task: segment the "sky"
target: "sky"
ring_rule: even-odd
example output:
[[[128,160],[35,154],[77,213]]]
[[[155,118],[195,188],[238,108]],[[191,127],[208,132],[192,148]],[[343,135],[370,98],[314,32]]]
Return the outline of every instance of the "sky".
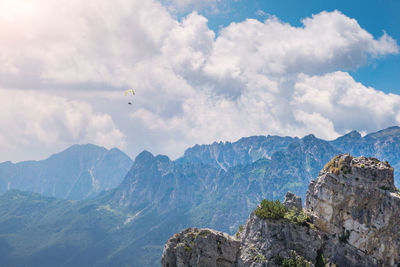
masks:
[[[75,144],[91,143],[109,148],[117,147],[133,158],[142,150],[177,158],[190,146],[218,141],[234,141],[244,136],[259,135],[303,136],[311,133],[320,138],[331,140],[352,130],[357,130],[364,134],[400,124],[400,59],[399,55],[400,23],[397,15],[400,10],[400,2],[395,0],[374,1],[370,0],[339,1],[253,0],[86,0],[1,0],[0,6],[0,161],[40,160]],[[124,96],[123,91],[132,88],[136,91],[136,96]]]

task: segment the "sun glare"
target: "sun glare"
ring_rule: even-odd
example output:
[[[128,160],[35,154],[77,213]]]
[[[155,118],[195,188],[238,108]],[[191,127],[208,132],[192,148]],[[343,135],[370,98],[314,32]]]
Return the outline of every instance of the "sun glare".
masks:
[[[31,2],[33,1],[19,0],[4,0],[0,1],[0,19],[5,20],[10,22],[19,18],[27,16],[31,14],[35,11],[35,7],[34,3]]]

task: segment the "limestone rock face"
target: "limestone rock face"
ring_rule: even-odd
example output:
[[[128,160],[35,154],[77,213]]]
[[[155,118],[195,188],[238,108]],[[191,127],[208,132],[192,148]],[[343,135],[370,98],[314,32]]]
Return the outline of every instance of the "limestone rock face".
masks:
[[[315,231],[306,226],[302,226],[294,224],[284,219],[276,220],[265,220],[258,218],[253,212],[248,220],[240,236],[242,244],[240,252],[237,266],[240,267],[250,266],[254,267],[259,266],[277,266],[277,262],[279,258],[290,258],[293,252],[305,258],[311,265],[315,264],[319,252],[322,247],[323,242],[320,235]]]
[[[293,208],[295,208],[298,210],[302,210],[302,201],[300,197],[295,195],[295,194],[289,191],[289,192],[286,193],[284,200],[284,204],[287,210],[289,210]]]
[[[243,228],[239,228],[236,238],[223,233],[205,229],[190,228],[170,238],[165,246],[162,258],[162,267],[187,266],[204,266],[213,267],[228,266],[237,267],[286,266],[296,264],[302,266],[400,266],[400,194],[394,185],[393,170],[390,165],[373,158],[355,157],[345,154],[333,158],[319,174],[317,179],[310,183],[306,198],[305,209],[302,209],[302,202],[300,197],[288,192],[284,201],[286,211],[276,219],[261,219],[252,213]]]
[[[162,266],[169,267],[206,266],[213,266],[226,267],[235,266],[237,258],[237,254],[240,248],[240,241],[224,233],[208,229],[189,228],[170,238],[164,248],[162,256]]]
[[[376,260],[377,263],[388,266],[400,263],[400,196],[396,191],[393,178],[393,169],[387,164],[376,159],[363,157],[355,158],[346,154],[336,157],[328,163],[320,173],[316,181],[311,182],[307,194],[305,207],[312,216],[316,227],[327,234],[332,241],[340,239],[342,242],[337,241],[338,245],[346,243]]]

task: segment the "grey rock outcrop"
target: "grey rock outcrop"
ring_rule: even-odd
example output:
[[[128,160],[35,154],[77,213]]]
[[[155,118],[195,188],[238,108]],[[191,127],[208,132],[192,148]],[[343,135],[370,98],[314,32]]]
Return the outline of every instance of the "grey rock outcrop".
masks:
[[[277,260],[292,257],[293,253],[300,255],[304,258],[304,262],[309,262],[311,267],[315,264],[321,249],[323,242],[318,232],[307,227],[293,224],[283,219],[274,221],[272,220],[262,220],[252,213],[249,219],[243,229],[236,238],[221,232],[208,229],[189,228],[171,237],[165,245],[161,262],[164,267],[208,266],[229,267],[233,266],[242,267],[280,266],[276,264]]]
[[[290,258],[293,253],[300,255],[313,266],[316,262],[317,257],[318,259],[318,254],[322,247],[323,242],[318,232],[313,230],[308,227],[294,224],[285,219],[275,220],[265,220],[258,218],[253,212],[245,225],[240,237],[242,246],[238,258],[238,262],[236,266],[241,267],[250,266],[254,267],[271,266],[276,266],[280,258]]]
[[[215,266],[226,267],[235,266],[237,259],[237,253],[239,252],[240,242],[234,238],[224,233],[208,229],[189,228],[170,238],[164,248],[162,260],[162,266],[171,267],[175,266],[179,267],[196,266]]]
[[[346,154],[334,158],[326,165],[316,181],[311,182],[307,194],[305,207],[314,220],[316,227],[328,235],[333,244],[331,257],[339,258],[336,252],[342,243],[346,243],[369,256],[379,265],[389,266],[400,263],[400,197],[394,185],[393,170],[389,165],[376,159],[363,157],[355,158]],[[357,264],[358,258],[351,259],[351,253],[347,256],[340,256],[347,259],[353,264]],[[338,236],[343,242],[339,243]]]
[[[286,193],[283,204],[284,204],[286,209],[289,210],[293,209],[294,208],[298,210],[302,210],[302,202],[301,197],[297,196],[293,193],[289,191],[289,192]]]
[[[301,198],[290,192],[286,194],[284,203],[286,212],[280,219],[260,219],[253,211],[243,228],[239,228],[236,238],[223,233],[210,230],[188,229],[172,237],[165,246],[162,258],[163,267],[186,266],[232,266],[237,267],[280,266],[290,263],[300,263],[306,266],[396,266],[400,263],[400,194],[394,185],[393,170],[390,165],[373,158],[355,157],[345,154],[333,158],[323,169],[316,180],[310,183],[304,210],[301,205]],[[202,235],[205,231],[210,234],[206,237]],[[297,213],[293,213],[293,207],[297,208]],[[301,221],[298,216],[303,216]]]

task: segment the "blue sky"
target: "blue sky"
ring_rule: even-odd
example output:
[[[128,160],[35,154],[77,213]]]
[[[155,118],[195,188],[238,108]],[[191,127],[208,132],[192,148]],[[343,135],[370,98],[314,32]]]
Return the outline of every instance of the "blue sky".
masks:
[[[323,11],[331,11],[338,10],[348,16],[357,20],[361,27],[365,29],[377,38],[385,31],[396,40],[400,40],[400,1],[392,0],[377,1],[375,0],[354,0],[350,1],[342,0],[309,0],[305,1],[291,0],[241,0],[233,1],[231,0],[220,3],[221,9],[218,13],[213,12],[208,9],[198,11],[208,18],[208,26],[216,32],[222,27],[226,27],[232,22],[239,22],[249,18],[253,18],[262,21],[269,15],[275,15],[281,20],[295,26],[302,26],[301,20],[313,14],[317,14]],[[378,89],[388,93],[390,92],[400,94],[400,55],[395,55],[375,60],[357,70],[351,72],[354,78],[364,84]],[[265,16],[260,14],[260,10],[265,12]]]
[[[304,136],[311,133],[320,138],[331,140],[352,130],[357,130],[364,134],[400,124],[399,57],[400,45],[399,1],[322,1],[182,0],[34,0],[1,0],[0,6],[0,162],[7,160],[17,161],[44,158],[73,144],[91,143],[109,148],[117,147],[134,157],[145,149],[155,154],[166,154],[176,159],[190,146],[218,141],[234,141],[242,137],[256,135]],[[122,92],[133,87],[137,94],[128,98]]]

